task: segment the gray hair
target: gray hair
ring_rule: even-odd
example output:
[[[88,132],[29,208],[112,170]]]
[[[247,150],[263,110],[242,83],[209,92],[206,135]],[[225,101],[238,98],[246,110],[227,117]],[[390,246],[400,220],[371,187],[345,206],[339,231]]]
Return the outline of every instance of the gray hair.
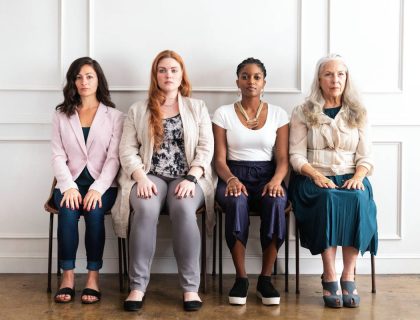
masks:
[[[313,81],[311,87],[310,95],[306,99],[305,104],[304,113],[310,126],[318,126],[320,115],[323,109],[325,102],[320,85],[319,77],[322,69],[326,63],[334,60],[339,61],[346,67],[346,84],[341,99],[341,104],[344,109],[344,118],[349,126],[354,128],[363,126],[366,120],[366,110],[361,101],[359,93],[354,84],[347,65],[342,57],[337,54],[330,54],[318,60],[316,67]]]

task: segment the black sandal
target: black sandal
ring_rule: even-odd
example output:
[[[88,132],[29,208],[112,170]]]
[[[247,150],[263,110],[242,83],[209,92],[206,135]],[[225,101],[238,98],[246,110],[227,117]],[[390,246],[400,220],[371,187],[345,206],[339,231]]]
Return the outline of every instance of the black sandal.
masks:
[[[84,288],[81,295],[81,302],[84,304],[93,304],[99,302],[101,298],[101,292],[98,291],[90,288]],[[97,298],[96,300],[83,300],[82,297],[84,296],[93,296]]]
[[[71,288],[67,287],[65,287],[60,289],[55,293],[54,300],[57,303],[68,303],[73,301],[74,299],[75,294],[75,290]],[[70,297],[70,299],[68,300],[64,300],[57,298],[61,295],[69,295]]]

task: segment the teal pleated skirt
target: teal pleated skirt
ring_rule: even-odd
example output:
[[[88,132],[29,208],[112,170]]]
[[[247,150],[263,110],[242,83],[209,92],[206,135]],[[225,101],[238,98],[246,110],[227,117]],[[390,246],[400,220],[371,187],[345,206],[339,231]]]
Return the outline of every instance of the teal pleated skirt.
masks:
[[[376,207],[373,197],[371,184],[366,177],[363,181],[366,190],[329,189],[317,187],[310,178],[300,175],[294,175],[291,180],[289,188],[289,196],[293,206],[293,210],[299,227],[301,244],[305,248],[309,249],[313,255],[319,254],[329,247],[342,246],[352,246],[360,251],[362,255],[367,251],[377,255],[378,239],[376,212]],[[345,181],[353,176],[352,174],[328,176],[338,186],[342,186]]]

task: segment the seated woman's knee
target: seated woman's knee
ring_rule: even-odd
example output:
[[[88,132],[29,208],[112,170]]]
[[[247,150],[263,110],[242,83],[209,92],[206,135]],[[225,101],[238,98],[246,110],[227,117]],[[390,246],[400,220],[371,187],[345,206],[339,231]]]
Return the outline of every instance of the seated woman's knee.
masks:
[[[238,196],[237,197],[228,195],[225,199],[226,205],[237,205],[246,204],[248,200],[246,195],[243,193],[242,193]]]
[[[197,209],[183,199],[176,199],[178,200],[172,202],[168,206],[168,210],[171,221],[172,220],[179,218],[184,219],[191,219],[196,220],[196,211]]]
[[[265,195],[262,199],[263,205],[270,206],[276,206],[278,205],[282,207],[285,207],[287,202],[287,198],[286,196],[282,197],[274,197],[267,195]]]

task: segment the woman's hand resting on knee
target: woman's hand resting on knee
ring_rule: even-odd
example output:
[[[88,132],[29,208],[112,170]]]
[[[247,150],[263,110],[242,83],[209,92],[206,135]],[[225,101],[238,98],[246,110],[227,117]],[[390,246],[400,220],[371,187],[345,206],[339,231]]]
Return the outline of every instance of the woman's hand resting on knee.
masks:
[[[83,199],[83,209],[87,211],[88,211],[92,210],[96,208],[96,205],[99,205],[99,208],[102,208],[102,198],[101,193],[95,190],[91,189],[90,189]]]
[[[228,195],[236,197],[240,196],[242,192],[247,196],[248,196],[248,193],[246,187],[240,182],[238,178],[234,177],[233,179],[229,180],[229,182],[226,187],[225,196],[229,196]]]
[[[268,193],[269,196],[272,197],[283,197],[285,196],[285,192],[282,186],[281,185],[281,181],[271,180],[265,185],[262,194],[262,196],[264,196]]]
[[[183,181],[179,182],[174,191],[175,196],[179,199],[184,198],[188,197],[186,196],[194,197],[195,193],[195,183],[187,180],[181,180]]]
[[[158,194],[157,188],[155,184],[146,176],[143,177],[137,181],[137,197],[147,199],[151,198],[153,194],[156,195]]]
[[[60,207],[63,207],[64,203],[66,207],[67,208],[71,208],[72,210],[79,209],[79,204],[83,203],[82,202],[82,197],[78,189],[74,188],[70,188],[63,193],[63,197],[60,203]]]

